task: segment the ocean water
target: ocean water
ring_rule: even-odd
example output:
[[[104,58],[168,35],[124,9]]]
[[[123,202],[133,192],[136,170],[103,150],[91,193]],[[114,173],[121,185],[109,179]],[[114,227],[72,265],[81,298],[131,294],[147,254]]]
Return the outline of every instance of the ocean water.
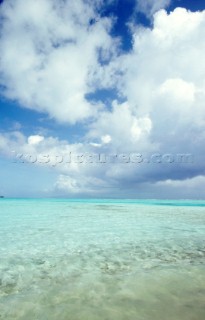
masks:
[[[27,320],[180,320],[205,320],[205,202],[194,201],[157,201],[67,200],[29,200],[1,199],[0,204],[0,320],[16,319]]]

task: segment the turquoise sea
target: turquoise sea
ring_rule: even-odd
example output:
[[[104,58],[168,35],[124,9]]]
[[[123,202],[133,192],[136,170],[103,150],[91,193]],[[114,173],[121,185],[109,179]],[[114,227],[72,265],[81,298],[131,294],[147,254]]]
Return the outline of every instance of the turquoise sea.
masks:
[[[123,200],[50,200],[0,199],[0,320],[16,319],[27,320],[166,320],[205,320],[205,201],[159,201],[153,200],[145,201]]]

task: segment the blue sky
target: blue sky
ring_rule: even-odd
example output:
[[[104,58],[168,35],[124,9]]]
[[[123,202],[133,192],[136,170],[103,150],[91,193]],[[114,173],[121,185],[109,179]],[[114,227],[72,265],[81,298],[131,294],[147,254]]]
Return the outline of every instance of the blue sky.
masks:
[[[204,71],[205,1],[171,0],[112,0],[102,1],[68,0],[64,1],[50,0],[15,0],[5,0],[0,2],[0,147],[0,193],[8,197],[32,197],[163,198],[204,198],[205,176],[205,162],[203,148],[205,136],[205,115],[204,98],[205,94]],[[100,163],[95,160],[101,153],[107,157],[106,163]],[[179,161],[179,154],[184,154],[185,160]],[[110,155],[114,155],[115,160],[110,162]],[[71,152],[73,159],[67,162]],[[142,162],[135,158],[140,155]]]

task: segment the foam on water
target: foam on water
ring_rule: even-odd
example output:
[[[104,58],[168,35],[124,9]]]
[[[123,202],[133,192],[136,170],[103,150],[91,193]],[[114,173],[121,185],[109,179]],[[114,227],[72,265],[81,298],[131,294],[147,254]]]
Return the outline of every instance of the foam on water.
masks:
[[[205,318],[205,270],[204,266],[205,250],[205,213],[204,202],[200,202],[132,201],[102,201],[40,200],[4,200],[0,202],[0,319],[24,319],[101,320],[133,319],[142,320],[187,320],[192,319],[201,320]]]

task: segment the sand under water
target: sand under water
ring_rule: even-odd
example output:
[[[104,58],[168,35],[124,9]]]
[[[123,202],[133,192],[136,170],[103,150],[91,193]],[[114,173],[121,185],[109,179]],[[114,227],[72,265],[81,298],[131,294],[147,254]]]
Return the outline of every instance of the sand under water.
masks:
[[[134,201],[80,200],[13,200],[1,199],[0,204],[0,320],[16,319],[27,320],[145,320],[205,320],[205,202]]]

